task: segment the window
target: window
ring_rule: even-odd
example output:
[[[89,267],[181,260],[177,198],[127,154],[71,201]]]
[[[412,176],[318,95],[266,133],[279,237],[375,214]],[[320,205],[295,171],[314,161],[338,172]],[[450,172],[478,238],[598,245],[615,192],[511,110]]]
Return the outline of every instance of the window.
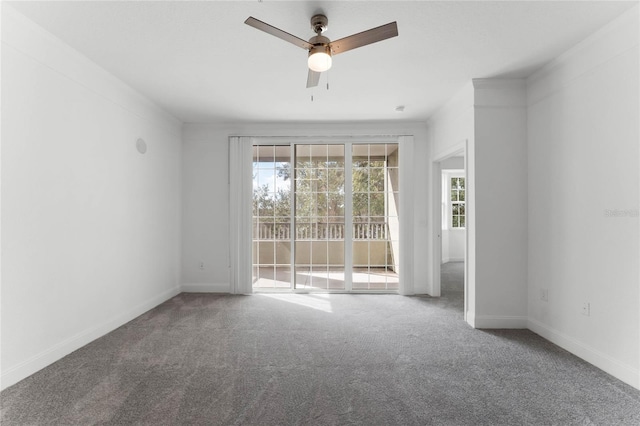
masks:
[[[465,228],[465,177],[450,177],[450,189],[451,211],[451,228]]]

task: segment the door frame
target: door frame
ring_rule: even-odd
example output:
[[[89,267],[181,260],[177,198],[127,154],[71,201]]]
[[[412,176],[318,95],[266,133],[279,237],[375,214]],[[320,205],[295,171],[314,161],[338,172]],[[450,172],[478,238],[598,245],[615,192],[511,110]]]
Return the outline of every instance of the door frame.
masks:
[[[445,160],[449,158],[462,155],[464,158],[464,174],[467,192],[469,179],[468,166],[468,140],[465,139],[456,144],[448,150],[436,156],[432,161],[432,212],[433,218],[432,239],[433,255],[432,260],[433,264],[432,279],[433,284],[432,289],[432,297],[441,297],[441,273],[442,251],[442,211],[441,207],[442,201],[442,170],[441,163]],[[467,207],[466,212],[467,213],[465,235],[464,262],[464,320],[467,321],[468,308],[469,304],[469,282],[468,278],[469,258],[469,210]],[[468,202],[468,192],[466,195]]]
[[[399,270],[399,295],[414,295],[413,270],[413,204],[411,194],[413,194],[413,135],[388,135],[354,136],[275,136],[229,137],[230,153],[238,149],[230,144],[249,144],[242,147],[243,152],[251,151],[254,144],[324,144],[391,143],[399,145],[399,182],[401,193],[409,195],[400,197],[399,225],[400,229]],[[246,154],[230,156],[230,166],[229,171],[230,191],[239,190],[237,198],[245,201],[230,202],[230,219],[241,217],[236,226],[232,226],[230,238],[232,239],[230,258],[231,278],[231,287],[235,293],[248,294],[253,292],[253,285],[247,285],[246,271],[251,271],[252,263],[252,223],[250,218],[246,221],[246,212],[241,211],[251,205],[252,186],[245,183],[237,184],[251,174],[252,163],[246,161]],[[309,292],[309,290],[294,290],[294,292]],[[246,272],[243,274],[233,273],[240,270]],[[327,290],[325,292],[345,292]],[[250,272],[247,279],[251,280]]]

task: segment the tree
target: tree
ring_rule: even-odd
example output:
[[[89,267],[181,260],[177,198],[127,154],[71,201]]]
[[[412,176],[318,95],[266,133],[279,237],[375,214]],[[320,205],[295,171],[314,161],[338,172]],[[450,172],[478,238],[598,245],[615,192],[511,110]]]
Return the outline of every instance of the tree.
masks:
[[[295,193],[296,216],[309,223],[342,223],[344,214],[345,173],[343,165],[335,161],[322,161],[313,159],[305,162],[297,162],[294,173],[296,194]],[[353,164],[352,178],[353,204],[353,221],[364,223],[372,221],[376,222],[385,221],[385,181],[386,177],[384,160],[360,160],[356,159]],[[270,187],[266,184],[253,190],[254,216],[287,218],[290,214],[290,190],[280,189],[274,193],[269,191]],[[282,162],[274,164],[277,176],[285,181],[292,180],[292,172],[291,163]]]
[[[384,181],[386,177],[384,166],[384,161],[354,161],[352,174],[353,194],[353,213],[354,221],[365,222],[372,221],[378,221],[385,216],[385,197],[384,195],[385,185]]]
[[[280,189],[274,193],[270,193],[268,184],[265,184],[254,189],[253,194],[253,216],[268,217],[290,217],[290,192],[287,190]]]

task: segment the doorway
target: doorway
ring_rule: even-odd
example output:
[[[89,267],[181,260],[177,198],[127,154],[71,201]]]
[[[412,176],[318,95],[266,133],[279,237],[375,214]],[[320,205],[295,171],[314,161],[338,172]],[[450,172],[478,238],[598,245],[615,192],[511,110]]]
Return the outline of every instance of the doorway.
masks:
[[[253,144],[253,232],[252,251],[253,289],[257,291],[397,292],[399,288],[400,231],[399,214],[399,143],[286,143]]]
[[[444,296],[459,304],[466,320],[468,300],[467,263],[468,239],[467,228],[468,224],[467,217],[467,177],[465,160],[466,142],[461,147],[438,159],[433,164],[433,193],[434,237],[433,278],[433,296]]]
[[[464,166],[464,156],[454,156],[440,162],[442,191],[441,204],[441,234],[440,243],[441,263],[440,286],[441,294],[460,304],[460,309],[463,310],[464,290],[464,271],[466,232],[466,180]]]

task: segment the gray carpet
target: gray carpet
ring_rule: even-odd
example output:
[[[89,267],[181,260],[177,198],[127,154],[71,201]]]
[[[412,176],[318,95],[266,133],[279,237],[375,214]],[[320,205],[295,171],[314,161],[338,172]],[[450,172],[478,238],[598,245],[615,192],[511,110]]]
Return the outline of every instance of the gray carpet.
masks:
[[[233,296],[183,293],[1,393],[1,425],[119,425],[138,424],[161,425],[349,425],[640,425],[640,393],[527,330],[472,330],[462,320],[462,296],[459,263],[443,268],[443,297],[439,299],[390,295],[276,295]]]

